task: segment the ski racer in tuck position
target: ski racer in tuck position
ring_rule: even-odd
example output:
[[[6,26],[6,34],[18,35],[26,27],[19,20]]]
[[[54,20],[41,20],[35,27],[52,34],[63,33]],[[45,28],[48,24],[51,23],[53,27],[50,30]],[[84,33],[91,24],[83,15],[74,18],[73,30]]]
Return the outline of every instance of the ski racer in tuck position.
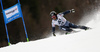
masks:
[[[68,10],[64,12],[60,13],[57,14],[55,11],[52,11],[51,10],[50,15],[52,19],[52,31],[54,36],[56,36],[55,33],[55,25],[59,26],[59,29],[62,30],[66,31],[67,32],[72,32],[73,31],[72,28],[78,28],[86,30],[89,28],[85,26],[76,25],[66,20],[63,16],[66,14],[70,13],[74,13],[76,11],[73,9],[69,10]]]

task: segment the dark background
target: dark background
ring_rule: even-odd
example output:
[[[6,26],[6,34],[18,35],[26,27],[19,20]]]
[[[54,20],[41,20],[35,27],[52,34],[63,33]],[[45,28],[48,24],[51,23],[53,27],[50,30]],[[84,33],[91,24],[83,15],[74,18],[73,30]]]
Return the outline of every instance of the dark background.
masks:
[[[67,17],[66,19],[71,22],[77,24],[78,24],[83,15],[83,14],[87,14],[89,13],[96,8],[97,8],[98,4],[100,1],[98,0],[20,0],[22,11],[24,18],[27,31],[29,38],[29,40],[33,41],[39,39],[45,38],[49,36],[50,36],[51,30],[52,32],[51,23],[51,19],[49,15],[49,13],[53,10],[57,12],[57,13],[72,9],[75,9],[76,11],[77,12],[73,14],[71,13],[66,15],[65,17]],[[8,32],[9,32],[9,36],[11,44],[15,44],[19,42],[26,42],[26,38],[23,25],[22,20],[20,17],[19,19],[15,20],[14,21],[7,24]],[[0,16],[0,47],[3,47],[8,45],[7,40],[6,32],[4,22],[2,11],[1,7],[0,9],[0,13],[1,11]],[[17,0],[3,0],[3,3],[4,9],[8,8],[12,6],[17,3]]]

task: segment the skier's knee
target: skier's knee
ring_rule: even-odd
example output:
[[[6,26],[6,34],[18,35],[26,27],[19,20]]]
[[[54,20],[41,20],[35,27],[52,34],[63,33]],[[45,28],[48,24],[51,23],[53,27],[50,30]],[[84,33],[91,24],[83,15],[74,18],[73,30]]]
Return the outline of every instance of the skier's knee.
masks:
[[[66,29],[66,31],[70,32],[74,30],[71,29]]]

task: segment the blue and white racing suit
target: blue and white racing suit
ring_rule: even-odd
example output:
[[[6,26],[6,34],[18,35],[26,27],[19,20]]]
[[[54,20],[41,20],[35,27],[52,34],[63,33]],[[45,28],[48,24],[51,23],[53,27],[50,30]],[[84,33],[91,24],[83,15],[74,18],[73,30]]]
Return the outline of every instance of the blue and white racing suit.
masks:
[[[72,28],[78,28],[78,26],[73,24],[74,23],[71,23],[64,18],[63,16],[66,14],[70,13],[72,11],[69,10],[67,11],[66,11],[62,13],[57,14],[57,19],[56,20],[52,20],[52,31],[55,32],[55,27],[56,25],[60,27],[58,28],[65,31],[70,31],[73,30],[69,28],[71,27]]]

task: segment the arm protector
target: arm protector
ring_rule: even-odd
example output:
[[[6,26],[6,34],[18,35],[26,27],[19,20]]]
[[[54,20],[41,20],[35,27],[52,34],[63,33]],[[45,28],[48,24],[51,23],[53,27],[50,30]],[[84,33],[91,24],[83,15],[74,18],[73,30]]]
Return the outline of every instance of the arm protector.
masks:
[[[70,13],[72,11],[69,10],[62,13],[65,14],[63,15]]]

